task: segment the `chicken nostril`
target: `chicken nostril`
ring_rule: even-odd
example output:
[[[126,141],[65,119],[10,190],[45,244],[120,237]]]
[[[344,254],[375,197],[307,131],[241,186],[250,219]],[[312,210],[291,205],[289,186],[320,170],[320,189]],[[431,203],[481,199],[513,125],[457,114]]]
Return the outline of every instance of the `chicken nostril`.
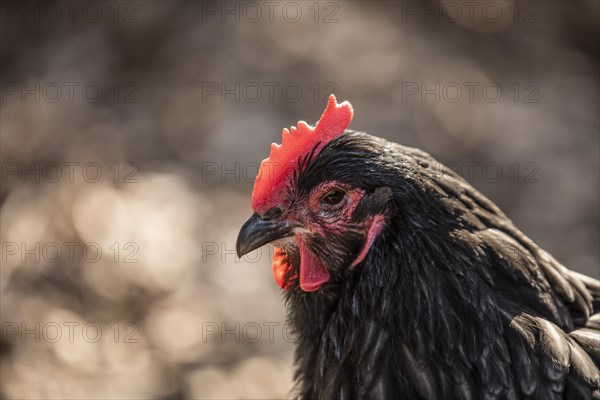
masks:
[[[268,221],[273,220],[279,219],[282,215],[283,213],[282,209],[278,207],[274,207],[267,211],[263,214],[261,215],[261,219]]]

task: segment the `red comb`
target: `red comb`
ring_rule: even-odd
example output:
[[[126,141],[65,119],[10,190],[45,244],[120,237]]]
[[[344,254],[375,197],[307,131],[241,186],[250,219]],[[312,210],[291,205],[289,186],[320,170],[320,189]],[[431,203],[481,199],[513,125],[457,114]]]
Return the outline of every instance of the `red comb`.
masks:
[[[292,126],[290,130],[284,128],[282,134],[282,145],[272,144],[269,158],[263,160],[255,181],[252,199],[252,208],[258,213],[262,213],[279,204],[286,198],[285,187],[287,179],[298,165],[298,160],[303,158],[313,150],[318,143],[318,147],[312,155],[316,155],[327,143],[341,135],[350,123],[353,116],[353,109],[350,103],[346,101],[338,104],[333,93],[329,98],[328,103],[323,114],[314,128],[303,121],[299,121],[297,128]]]

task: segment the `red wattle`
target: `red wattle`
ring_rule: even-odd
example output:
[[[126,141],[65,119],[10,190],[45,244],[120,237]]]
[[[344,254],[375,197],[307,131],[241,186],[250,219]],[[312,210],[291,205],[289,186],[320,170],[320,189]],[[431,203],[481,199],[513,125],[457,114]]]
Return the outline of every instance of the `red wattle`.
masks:
[[[300,241],[299,245],[300,249],[300,288],[306,292],[312,292],[318,290],[321,285],[330,279],[330,275],[326,268],[316,256]]]
[[[272,268],[273,275],[276,282],[281,288],[285,290],[289,287],[289,282],[285,280],[288,270],[292,267],[287,263],[284,251],[277,247],[274,247],[274,252]]]

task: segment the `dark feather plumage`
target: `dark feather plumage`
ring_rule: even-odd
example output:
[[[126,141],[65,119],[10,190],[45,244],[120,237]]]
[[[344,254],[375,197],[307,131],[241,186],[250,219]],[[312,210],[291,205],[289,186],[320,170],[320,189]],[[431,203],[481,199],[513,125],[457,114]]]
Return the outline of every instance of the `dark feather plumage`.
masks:
[[[358,220],[383,212],[386,217],[385,227],[362,263],[354,268],[341,268],[331,271],[331,279],[316,292],[306,293],[295,284],[286,294],[291,320],[297,331],[296,372],[298,396],[309,399],[522,399],[583,399],[600,398],[600,287],[599,281],[568,270],[516,228],[498,207],[453,172],[422,151],[401,146],[363,133],[347,131],[343,135],[327,144],[319,154],[298,171],[294,190],[301,196],[323,181],[334,180],[365,189],[366,195],[353,216]],[[313,243],[315,255],[327,250],[327,257],[348,257],[329,243],[328,249]],[[290,273],[297,274],[299,255],[292,250],[287,253],[294,268]],[[350,234],[339,236],[340,242],[358,240]]]

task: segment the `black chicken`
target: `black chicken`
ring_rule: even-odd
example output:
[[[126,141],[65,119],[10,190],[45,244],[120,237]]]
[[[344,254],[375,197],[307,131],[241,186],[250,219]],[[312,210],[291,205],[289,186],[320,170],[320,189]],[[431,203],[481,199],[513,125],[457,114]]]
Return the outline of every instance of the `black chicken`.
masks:
[[[332,95],[323,116],[314,128],[301,121],[291,132],[284,128],[282,146],[273,145],[270,158],[263,161],[253,192],[253,215],[242,228],[236,245],[239,257],[267,243],[275,243],[274,276],[285,291],[290,320],[297,331],[296,374],[298,397],[309,399],[530,399],[600,399],[600,281],[570,271],[518,230],[499,208],[452,171],[442,166],[426,153],[359,132],[346,130],[353,112],[349,103],[338,104]]]

